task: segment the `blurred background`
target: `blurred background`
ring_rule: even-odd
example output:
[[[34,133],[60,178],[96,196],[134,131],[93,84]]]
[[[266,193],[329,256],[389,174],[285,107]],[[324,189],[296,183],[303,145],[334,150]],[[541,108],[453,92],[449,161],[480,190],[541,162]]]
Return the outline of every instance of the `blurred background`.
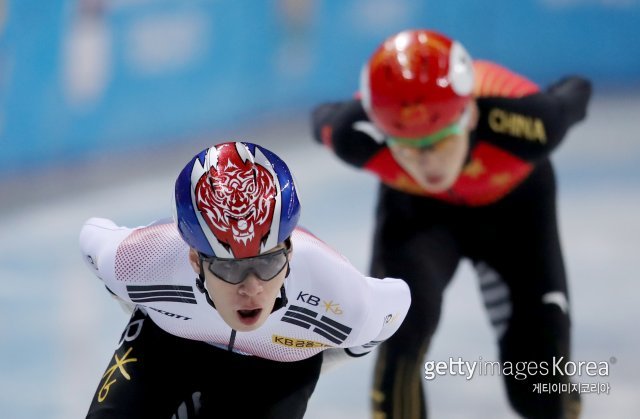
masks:
[[[587,120],[574,128],[554,156],[559,178],[560,224],[572,297],[574,360],[610,362],[609,377],[579,377],[579,382],[610,384],[610,394],[584,394],[584,418],[640,418],[639,384],[640,371],[638,325],[640,318],[637,252],[640,248],[640,79],[640,0],[536,0],[479,2],[452,0],[447,2],[398,0],[273,0],[255,3],[207,0],[0,0],[0,415],[4,418],[82,418],[128,318],[83,264],[76,241],[81,225],[90,216],[108,217],[123,225],[136,226],[170,215],[170,197],[176,174],[196,152],[222,140],[248,140],[268,147],[289,162],[302,192],[302,223],[349,258],[364,273],[368,268],[376,184],[373,177],[345,166],[310,138],[309,112],[318,102],[348,98],[356,91],[360,66],[383,39],[401,29],[422,27],[440,30],[460,40],[475,58],[492,59],[544,85],[569,72],[585,75],[594,82],[595,92]],[[446,296],[444,314],[429,359],[497,360],[491,327],[483,310],[470,266],[463,262]],[[427,385],[432,418],[512,418],[499,376],[473,378],[438,377]],[[309,406],[307,418],[368,418],[368,392],[373,356],[367,356],[323,376]],[[269,378],[254,377],[257,389]]]

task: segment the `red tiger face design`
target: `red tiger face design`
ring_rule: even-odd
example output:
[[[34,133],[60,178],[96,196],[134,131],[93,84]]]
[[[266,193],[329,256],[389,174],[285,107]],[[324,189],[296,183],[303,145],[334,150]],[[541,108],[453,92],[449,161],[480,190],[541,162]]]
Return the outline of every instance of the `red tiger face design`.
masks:
[[[195,195],[196,204],[203,218],[219,242],[237,258],[252,257],[260,254],[261,244],[268,238],[273,220],[277,193],[276,180],[269,170],[248,158],[243,158],[233,144],[226,144],[218,148],[217,163],[201,176],[196,186]]]

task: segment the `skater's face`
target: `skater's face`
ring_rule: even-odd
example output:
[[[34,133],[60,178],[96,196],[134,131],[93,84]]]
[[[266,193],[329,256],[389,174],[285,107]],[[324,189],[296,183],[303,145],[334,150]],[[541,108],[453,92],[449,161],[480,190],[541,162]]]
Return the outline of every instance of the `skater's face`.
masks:
[[[465,162],[469,147],[469,138],[467,133],[448,136],[431,146],[421,148],[398,144],[389,144],[389,148],[398,164],[426,191],[432,193],[438,193],[447,190],[454,184],[460,173]]]
[[[227,266],[224,275],[211,260],[202,260],[193,248],[190,253],[190,261],[195,272],[200,274],[200,262],[204,266],[205,285],[218,313],[229,326],[238,331],[252,331],[262,326],[269,316],[283,284],[287,273],[287,267],[292,253],[286,245],[283,243],[257,258],[238,259],[238,267]]]
[[[426,191],[430,193],[444,192],[454,184],[462,170],[469,151],[469,132],[474,129],[477,123],[478,114],[476,104],[472,103],[468,109],[468,115],[459,121],[459,129],[450,131],[445,136],[434,143],[426,146],[417,146],[409,142],[389,141],[388,145],[394,158],[403,169]]]

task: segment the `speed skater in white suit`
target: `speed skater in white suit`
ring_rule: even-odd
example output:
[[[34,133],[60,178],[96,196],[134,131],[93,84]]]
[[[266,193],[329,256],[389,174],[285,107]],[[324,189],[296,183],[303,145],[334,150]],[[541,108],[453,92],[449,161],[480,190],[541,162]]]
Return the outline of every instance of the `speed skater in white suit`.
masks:
[[[402,323],[410,304],[410,292],[404,280],[389,278],[379,279],[363,276],[349,261],[315,236],[297,226],[301,211],[296,186],[287,165],[275,154],[253,143],[227,142],[203,150],[190,161],[176,179],[174,217],[137,228],[120,227],[108,219],[90,218],[80,233],[80,245],[86,261],[116,299],[135,308],[111,361],[98,385],[87,418],[126,418],[159,417],[172,418],[216,417],[222,412],[235,418],[302,418],[323,366],[337,359],[362,356],[392,335]]]

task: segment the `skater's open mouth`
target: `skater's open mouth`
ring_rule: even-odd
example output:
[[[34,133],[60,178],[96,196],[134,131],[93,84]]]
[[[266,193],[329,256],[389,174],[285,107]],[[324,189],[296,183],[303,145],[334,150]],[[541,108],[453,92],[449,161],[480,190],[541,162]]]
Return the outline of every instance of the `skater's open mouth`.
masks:
[[[241,319],[248,319],[246,320],[252,319],[258,317],[262,309],[258,308],[259,309],[242,310],[238,310],[238,314],[240,315]]]
[[[444,176],[438,175],[430,175],[426,177],[426,179],[429,183],[434,184],[436,185],[441,183],[444,179]]]

